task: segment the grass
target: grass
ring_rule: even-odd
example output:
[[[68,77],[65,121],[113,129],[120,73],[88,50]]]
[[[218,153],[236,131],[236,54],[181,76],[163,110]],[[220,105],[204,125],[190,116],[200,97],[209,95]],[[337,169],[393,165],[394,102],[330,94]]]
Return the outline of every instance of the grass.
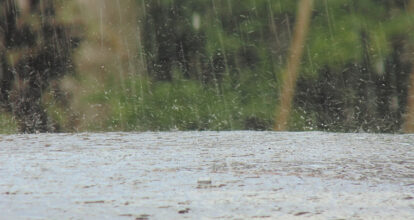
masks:
[[[0,112],[0,134],[8,134],[17,133],[18,131],[16,122],[10,114],[4,112]]]

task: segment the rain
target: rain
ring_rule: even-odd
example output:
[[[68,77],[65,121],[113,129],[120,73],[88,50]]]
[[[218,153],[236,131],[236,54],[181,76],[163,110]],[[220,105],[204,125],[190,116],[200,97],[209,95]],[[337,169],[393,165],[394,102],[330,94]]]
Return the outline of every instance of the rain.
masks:
[[[211,191],[233,190],[230,179],[242,182],[253,173],[259,177],[250,184],[265,184],[263,189],[244,183],[247,187],[236,189],[260,192],[272,184],[268,172],[259,165],[269,163],[269,169],[284,179],[295,178],[318,182],[327,180],[350,187],[362,183],[355,189],[368,194],[390,189],[399,198],[409,198],[407,203],[391,199],[402,215],[379,215],[384,218],[413,217],[412,192],[414,162],[410,158],[414,144],[414,4],[414,0],[335,0],[242,0],[122,0],[67,0],[0,0],[0,152],[9,155],[0,157],[0,209],[20,210],[11,204],[21,204],[19,193],[26,191],[18,188],[37,182],[30,177],[23,181],[6,175],[17,162],[21,166],[35,166],[32,160],[42,163],[53,158],[51,152],[62,150],[69,161],[98,160],[107,153],[109,160],[124,148],[143,155],[159,153],[160,171],[177,164],[170,157],[172,146],[185,162],[169,177],[195,184],[180,189],[151,184],[161,172],[154,172],[147,186],[168,194],[167,190]],[[340,215],[315,209],[318,203],[308,206],[309,210],[297,210],[286,204],[280,206],[280,211],[264,206],[262,215],[236,210],[237,201],[233,211],[224,211],[217,217],[195,205],[173,211],[179,217],[236,218],[317,217],[326,218],[351,218],[358,208],[350,207]],[[260,150],[265,147],[291,152],[283,156],[300,158],[276,161]],[[341,152],[347,147],[351,148],[340,158],[326,159],[324,163],[313,159],[312,153]],[[221,152],[220,142],[229,148],[223,151],[229,157],[209,160],[199,157],[199,164],[192,159],[200,155],[212,157],[211,146]],[[336,169],[332,170],[329,164],[342,164],[346,160],[355,171],[331,176],[324,172],[341,172]],[[153,206],[146,212],[124,216],[139,219],[162,218],[169,215],[157,215]],[[79,175],[76,170],[56,162],[48,165],[72,175]],[[31,217],[60,218],[66,216],[59,212],[49,216],[41,209]],[[99,213],[96,218],[115,213],[117,208],[107,204],[106,198],[101,198],[105,207],[112,211]],[[44,171],[43,178],[56,178],[70,183],[65,176]],[[25,192],[41,195],[47,191],[47,183],[43,182],[39,192]],[[288,196],[294,186],[284,184],[282,192]],[[297,152],[298,147],[306,147],[304,143],[309,145],[308,155]],[[121,187],[124,192],[114,198],[119,202],[131,187]],[[372,212],[359,212],[359,217],[376,217]],[[111,169],[120,166],[120,161],[107,161]],[[181,179],[186,166],[197,167]],[[371,191],[364,187],[374,182],[379,191]],[[241,204],[260,207],[263,203],[252,203],[245,199]],[[318,184],[335,194],[339,188]],[[365,154],[368,166],[357,157],[357,153]],[[8,217],[27,219],[14,211]],[[143,161],[148,170],[155,169],[150,161]],[[280,173],[276,166],[293,165]],[[209,197],[210,202],[222,201],[222,193],[217,198]],[[305,188],[292,194],[307,196]],[[330,149],[325,149],[324,138],[331,141]],[[153,204],[161,201],[149,192]],[[93,172],[91,168],[83,167],[79,172]],[[192,193],[193,204],[202,204]],[[84,156],[88,148],[96,154]],[[235,164],[243,164],[244,175]],[[320,166],[312,175],[306,171]],[[78,202],[83,199],[80,193],[75,195]],[[358,173],[360,167],[366,168],[366,173]],[[198,178],[205,185],[197,188]],[[250,148],[252,153],[238,154]],[[139,167],[129,165],[143,175]],[[226,167],[217,173],[217,165]],[[381,163],[375,160],[375,155],[380,155]],[[402,174],[397,171],[400,166],[404,167]],[[214,139],[217,146],[208,145]],[[132,178],[127,172],[122,178]],[[356,172],[361,178],[351,178]],[[107,184],[117,184],[111,178]],[[310,185],[310,193],[317,193]],[[345,203],[338,196],[337,203]],[[355,193],[352,188],[344,193]],[[33,152],[40,158],[31,158]],[[405,183],[398,187],[398,181]]]

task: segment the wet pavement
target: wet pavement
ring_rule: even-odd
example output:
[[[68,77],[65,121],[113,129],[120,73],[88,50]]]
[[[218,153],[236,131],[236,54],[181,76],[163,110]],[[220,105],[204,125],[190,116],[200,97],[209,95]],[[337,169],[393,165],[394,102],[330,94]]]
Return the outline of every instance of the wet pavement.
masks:
[[[166,132],[120,133],[39,134],[33,135],[0,135],[0,219],[295,219],[414,219],[414,135],[349,134],[314,132],[301,133],[236,131],[232,132]]]

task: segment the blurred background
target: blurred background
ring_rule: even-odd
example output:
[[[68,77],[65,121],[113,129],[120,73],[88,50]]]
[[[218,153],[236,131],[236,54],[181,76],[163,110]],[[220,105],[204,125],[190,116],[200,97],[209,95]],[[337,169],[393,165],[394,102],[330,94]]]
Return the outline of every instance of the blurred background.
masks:
[[[214,130],[269,130],[310,131],[414,133],[414,0],[240,0],[151,0],[0,0],[0,133],[35,132]]]

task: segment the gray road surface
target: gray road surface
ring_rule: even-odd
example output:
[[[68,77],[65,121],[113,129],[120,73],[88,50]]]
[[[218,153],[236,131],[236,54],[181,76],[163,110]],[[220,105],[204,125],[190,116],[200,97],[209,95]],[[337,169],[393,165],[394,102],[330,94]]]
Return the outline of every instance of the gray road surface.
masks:
[[[180,132],[47,134],[25,135],[0,135],[0,219],[414,219],[414,135],[340,134],[316,132],[288,133],[242,131],[238,132]]]

